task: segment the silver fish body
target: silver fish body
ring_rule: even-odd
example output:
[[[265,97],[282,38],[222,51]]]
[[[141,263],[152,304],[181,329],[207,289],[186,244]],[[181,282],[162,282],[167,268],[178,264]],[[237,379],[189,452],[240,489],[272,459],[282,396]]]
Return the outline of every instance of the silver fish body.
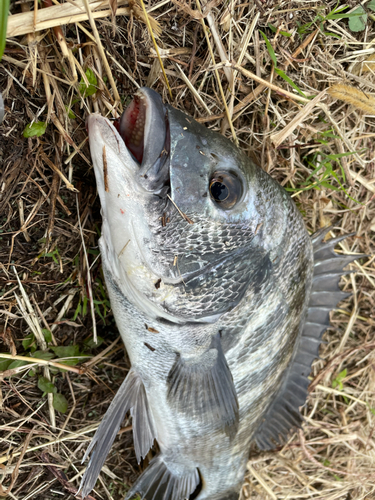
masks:
[[[139,462],[157,440],[160,451],[129,492],[128,499],[137,492],[148,500],[181,500],[198,491],[198,499],[236,499],[243,480],[250,443],[255,439],[261,448],[271,448],[286,438],[290,430],[302,424],[298,408],[305,403],[311,363],[317,355],[321,336],[328,324],[329,311],[345,296],[337,286],[343,267],[354,259],[339,257],[332,250],[336,240],[324,245],[322,232],[310,238],[295,204],[283,188],[226,139],[170,106],[164,106],[158,94],[149,89],[140,89],[116,129],[106,118],[92,114],[88,120],[90,146],[102,208],[103,223],[100,244],[104,272],[113,312],[131,362],[130,372],[110,406],[86,454],[93,453],[81,485],[82,495],[87,495],[93,486],[126,412],[131,410],[135,450]]]

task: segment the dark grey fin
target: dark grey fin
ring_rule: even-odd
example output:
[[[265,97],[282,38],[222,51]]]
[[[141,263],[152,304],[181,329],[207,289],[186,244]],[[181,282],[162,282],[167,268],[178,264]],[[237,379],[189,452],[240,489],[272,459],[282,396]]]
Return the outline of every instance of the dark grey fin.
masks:
[[[260,449],[272,449],[284,443],[291,431],[301,427],[303,420],[298,408],[304,405],[307,397],[309,381],[308,377],[311,371],[311,365],[315,358],[319,357],[319,347],[322,342],[322,336],[329,325],[329,313],[342,300],[350,295],[341,291],[339,287],[340,276],[353,272],[342,270],[349,264],[363,255],[339,255],[334,252],[334,246],[348,236],[353,236],[355,233],[334,238],[324,242],[324,238],[332,227],[327,227],[311,235],[314,257],[314,266],[312,286],[305,324],[298,340],[294,356],[284,376],[284,380],[275,398],[268,409],[258,429],[255,439]]]
[[[211,496],[210,494],[210,500],[237,500],[239,499],[240,491],[235,489],[229,489],[222,492],[221,491],[219,495]]]
[[[148,405],[147,398],[144,386],[140,376],[132,369],[131,369],[112,401],[89,446],[82,461],[84,462],[92,450],[92,455],[86,470],[82,478],[79,490],[84,498],[88,495],[95,485],[96,481],[118,432],[126,413],[130,410],[133,418],[133,433],[135,450],[138,462],[146,456],[156,436],[156,434],[151,411]]]
[[[216,335],[212,340],[210,348],[201,355],[192,359],[185,359],[178,354],[175,363],[168,376],[168,398],[171,404],[175,405],[178,411],[206,423],[213,423],[218,422],[226,433],[231,437],[237,432],[238,420],[238,403],[232,375],[226,361],[221,345],[220,336]]]
[[[130,407],[130,411],[132,418],[133,436],[135,453],[139,464],[144,457],[145,458],[157,436],[153,418],[150,407],[149,408],[146,392],[143,383],[140,381],[137,393],[134,399],[134,404]]]
[[[198,470],[196,468],[183,473],[175,473],[170,470],[160,454],[152,460],[147,468],[141,475],[126,495],[125,500],[128,500],[133,497],[138,493],[142,500],[183,500],[188,497],[194,492],[200,481]]]

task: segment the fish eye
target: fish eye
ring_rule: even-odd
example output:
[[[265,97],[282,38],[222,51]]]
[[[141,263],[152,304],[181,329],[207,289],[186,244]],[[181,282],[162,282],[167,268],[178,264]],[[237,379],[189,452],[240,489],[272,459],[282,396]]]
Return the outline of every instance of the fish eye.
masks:
[[[220,204],[220,208],[225,209],[231,209],[241,197],[242,193],[242,183],[239,177],[233,173],[230,172],[216,171],[211,178],[209,186],[211,197],[216,203]]]

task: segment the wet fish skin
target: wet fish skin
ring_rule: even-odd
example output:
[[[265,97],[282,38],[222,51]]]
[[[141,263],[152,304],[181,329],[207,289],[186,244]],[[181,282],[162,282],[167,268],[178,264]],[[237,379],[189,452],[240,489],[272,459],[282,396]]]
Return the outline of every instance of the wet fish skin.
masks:
[[[277,443],[280,438],[280,427],[268,427],[263,418],[272,410],[272,403],[282,400],[286,382],[293,384],[297,396],[305,394],[309,366],[300,374],[296,366],[312,293],[314,260],[312,243],[297,208],[283,188],[226,139],[204,127],[174,108],[162,105],[160,97],[149,89],[140,89],[137,98],[147,106],[143,163],[137,164],[118,133],[108,120],[98,115],[91,115],[88,121],[91,151],[102,207],[103,225],[100,246],[105,277],[113,312],[131,362],[131,371],[112,403],[86,454],[93,453],[81,485],[83,495],[91,490],[126,411],[131,410],[137,459],[144,458],[155,438],[161,450],[130,491],[127,498],[138,492],[148,500],[182,500],[202,484],[198,499],[236,499],[243,480],[250,442],[258,436],[267,448],[270,434]],[[232,172],[242,184],[242,195],[232,208],[224,210],[210,197],[209,188],[214,172]],[[284,419],[286,432],[299,423],[298,418],[281,412],[282,403],[276,408]],[[169,177],[169,198],[164,184]],[[170,152],[163,157],[165,143]],[[157,131],[153,131],[152,123],[158,123]]]

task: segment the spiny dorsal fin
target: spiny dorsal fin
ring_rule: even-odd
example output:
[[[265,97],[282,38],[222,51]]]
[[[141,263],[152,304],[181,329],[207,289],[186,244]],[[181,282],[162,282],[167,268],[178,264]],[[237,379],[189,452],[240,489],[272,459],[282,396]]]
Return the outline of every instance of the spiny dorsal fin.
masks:
[[[147,468],[141,475],[126,495],[125,500],[128,500],[133,497],[138,493],[142,499],[151,500],[182,500],[189,497],[194,491],[198,485],[200,480],[198,470],[195,468],[191,470],[171,471],[168,467],[162,456],[158,455],[152,460]]]
[[[80,489],[83,498],[88,495],[95,485],[96,481],[127,411],[131,412],[133,423],[133,433],[135,450],[138,462],[146,456],[153,443],[156,438],[156,433],[153,418],[147,400],[145,389],[140,376],[132,369],[131,369],[118,391],[110,405],[91,442],[82,461],[84,462],[92,450],[92,455],[81,482]]]
[[[268,409],[255,437],[259,449],[272,449],[279,444],[283,444],[292,430],[301,427],[303,420],[298,408],[305,404],[309,382],[308,377],[310,373],[312,363],[318,356],[319,348],[323,334],[329,326],[329,313],[342,300],[350,295],[340,291],[339,284],[340,277],[351,272],[342,270],[349,264],[363,255],[339,255],[334,252],[334,246],[347,237],[355,235],[355,233],[333,238],[324,243],[324,238],[332,227],[328,227],[314,233],[311,237],[314,255],[314,268],[311,293],[308,307],[307,316],[292,362],[284,375],[285,379],[278,393]]]
[[[213,339],[209,349],[197,358],[190,360],[177,355],[175,363],[168,376],[168,398],[171,404],[174,404],[179,412],[197,419],[203,422],[218,422],[229,436],[233,436],[237,432],[238,416],[238,402],[232,376],[222,350],[220,336],[216,335]]]

